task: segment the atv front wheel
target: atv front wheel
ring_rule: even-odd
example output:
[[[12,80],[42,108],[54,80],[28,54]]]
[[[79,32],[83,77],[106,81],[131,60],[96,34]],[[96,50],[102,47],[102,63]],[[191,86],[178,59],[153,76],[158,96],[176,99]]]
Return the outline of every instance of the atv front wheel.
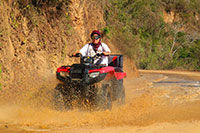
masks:
[[[98,92],[96,100],[97,106],[99,108],[104,110],[109,109],[113,108],[112,107],[112,103],[111,94],[109,90],[109,85],[103,85],[102,88],[100,88],[99,92]]]
[[[57,110],[63,110],[64,104],[63,95],[61,91],[62,87],[63,87],[62,84],[58,84],[54,90],[53,95],[53,104],[54,102],[53,107]]]
[[[124,85],[121,91],[120,99],[118,100],[119,104],[125,104],[125,88]]]
[[[67,89],[67,86],[63,84],[58,84],[55,89],[54,92],[54,106],[57,110],[70,109],[72,108],[72,103],[71,105],[72,101],[71,96],[69,96],[68,92],[67,94],[65,90]]]
[[[125,104],[125,88],[123,84],[123,79],[117,81],[117,87],[116,85],[117,91],[115,92],[117,92],[116,96],[117,94],[117,97],[118,104]]]

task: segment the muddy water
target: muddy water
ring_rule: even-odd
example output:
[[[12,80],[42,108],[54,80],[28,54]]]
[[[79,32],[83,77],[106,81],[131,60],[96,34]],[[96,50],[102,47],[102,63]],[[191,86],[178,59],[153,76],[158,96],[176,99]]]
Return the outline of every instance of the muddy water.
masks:
[[[45,87],[39,91],[36,89],[30,93],[27,91],[22,95],[20,100],[6,100],[9,102],[1,102],[0,109],[0,123],[1,131],[25,131],[59,132],[78,132],[82,131],[87,132],[87,129],[93,129],[92,132],[97,132],[100,128],[102,129],[110,127],[106,132],[115,132],[114,127],[122,127],[126,126],[130,127],[145,126],[151,125],[155,123],[168,122],[174,122],[200,120],[200,104],[199,100],[200,96],[200,84],[198,80],[187,77],[167,74],[154,74],[142,73],[139,78],[130,79],[126,79],[125,83],[126,91],[126,104],[122,106],[114,106],[112,110],[100,111],[85,111],[77,109],[69,111],[58,111],[53,108],[51,97],[52,86]]]

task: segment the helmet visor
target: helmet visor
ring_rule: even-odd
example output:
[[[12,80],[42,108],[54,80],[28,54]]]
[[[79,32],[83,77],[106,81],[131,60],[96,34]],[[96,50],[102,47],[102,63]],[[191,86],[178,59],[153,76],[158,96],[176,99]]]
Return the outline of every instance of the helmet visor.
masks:
[[[94,35],[91,37],[94,41],[94,39],[97,40],[101,37],[98,35],[99,36]]]

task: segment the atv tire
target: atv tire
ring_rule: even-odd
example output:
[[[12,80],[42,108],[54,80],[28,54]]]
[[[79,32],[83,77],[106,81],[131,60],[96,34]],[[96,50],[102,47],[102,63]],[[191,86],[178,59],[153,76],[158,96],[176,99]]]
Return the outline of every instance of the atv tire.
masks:
[[[64,105],[63,95],[61,91],[62,85],[60,84],[58,84],[54,90],[53,95],[53,104],[54,102],[53,107],[57,110],[63,110],[64,108],[63,109]]]
[[[108,109],[110,110],[112,107],[111,93],[110,93],[109,89],[109,85],[103,85],[101,89],[100,87],[101,90],[99,90],[99,94],[98,92],[96,100],[97,106],[97,108],[105,110]]]
[[[63,90],[66,90],[66,85],[62,84],[58,84],[55,89],[54,92],[54,106],[56,109],[57,110],[71,109],[72,107],[72,103],[71,96],[69,96],[64,93],[67,93]]]
[[[124,85],[121,91],[121,95],[119,100],[119,104],[125,104],[125,88]]]
[[[116,85],[117,89],[118,93],[117,91],[118,95],[117,98],[118,104],[122,105],[120,104],[125,104],[125,88],[123,84],[123,79],[117,81],[117,87]]]

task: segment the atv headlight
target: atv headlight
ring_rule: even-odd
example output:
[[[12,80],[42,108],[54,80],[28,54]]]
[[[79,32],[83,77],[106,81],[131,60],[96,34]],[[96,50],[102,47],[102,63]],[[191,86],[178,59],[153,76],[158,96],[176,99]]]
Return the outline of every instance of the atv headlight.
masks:
[[[93,72],[89,74],[89,77],[94,78],[98,77],[100,73],[98,72]]]
[[[70,73],[61,71],[60,74],[60,76],[65,77],[70,75],[68,74]]]

